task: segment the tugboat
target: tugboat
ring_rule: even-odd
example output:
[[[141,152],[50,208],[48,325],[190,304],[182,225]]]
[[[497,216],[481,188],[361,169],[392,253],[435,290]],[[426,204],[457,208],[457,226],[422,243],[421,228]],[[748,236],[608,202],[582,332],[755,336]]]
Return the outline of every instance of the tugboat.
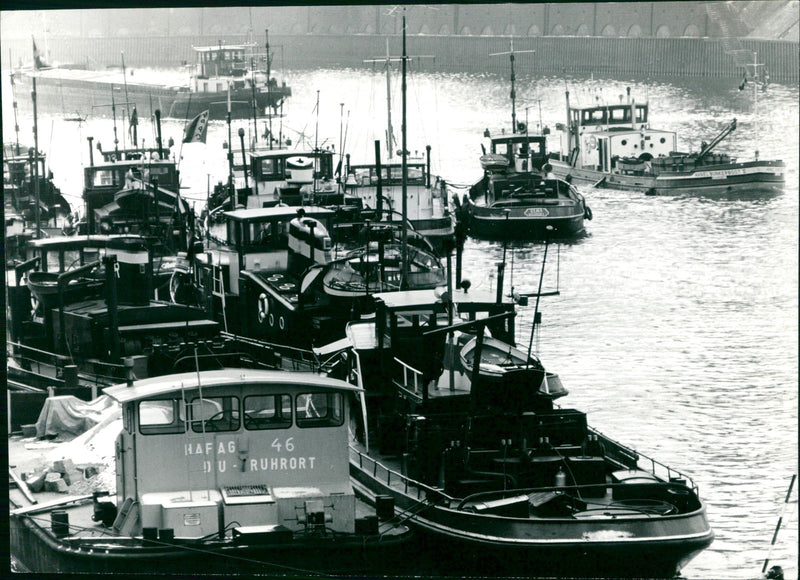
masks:
[[[206,252],[198,253],[182,275],[176,274],[175,289],[189,285],[199,297],[197,304],[206,305],[214,319],[219,321],[228,332],[271,343],[303,348],[323,345],[344,337],[345,323],[371,311],[371,294],[382,290],[421,287],[433,288],[444,283],[444,271],[438,259],[420,238],[419,245],[408,244],[404,252],[393,231],[384,224],[353,223],[337,229],[334,224],[337,214],[333,209],[311,206],[296,207],[280,205],[256,209],[240,209],[223,213],[226,239],[212,239]],[[402,267],[403,258],[409,259],[410,266],[404,271]]]
[[[671,577],[712,542],[713,536],[696,484],[687,476],[616,442],[588,426],[585,413],[553,403],[568,394],[555,373],[547,372],[538,360],[522,353],[514,368],[498,370],[497,353],[514,351],[513,306],[462,288],[451,292],[421,291],[377,294],[375,320],[354,322],[347,327],[351,350],[345,350],[345,372],[366,391],[360,410],[367,416],[367,427],[351,440],[351,473],[361,494],[371,500],[388,495],[409,514],[409,520],[423,535],[429,553],[459,553],[459,558],[443,558],[438,573],[512,576]],[[487,357],[481,353],[484,328],[491,332]]]
[[[341,574],[376,575],[419,569],[413,532],[396,517],[391,499],[385,498],[377,510],[356,497],[349,477],[347,437],[351,422],[347,401],[358,389],[345,382],[315,374],[231,369],[178,374],[153,379],[133,380],[104,389],[105,394],[121,405],[121,429],[116,440],[116,488],[80,495],[53,494],[53,500],[29,504],[13,489],[9,531],[11,552],[31,573],[126,573],[132,570],[153,574],[239,574],[244,572],[273,575]]]
[[[9,308],[8,323],[9,339],[9,380],[34,388],[58,387],[89,388],[111,384],[124,377],[122,358],[127,357],[133,362],[136,376],[143,377],[173,373],[187,356],[188,342],[199,343],[203,360],[221,366],[214,356],[222,357],[224,344],[219,339],[219,324],[207,318],[201,309],[153,299],[153,257],[147,241],[137,236],[73,236],[32,241],[30,247],[32,257],[6,271]]]
[[[89,138],[89,165],[84,168],[84,186],[83,193],[85,221],[77,223],[77,234],[139,234],[152,238],[165,247],[165,251],[173,254],[179,251],[186,251],[194,226],[194,215],[186,200],[180,196],[180,172],[170,150],[172,143],[162,146],[160,121],[160,112],[156,111],[157,146],[150,148],[132,148],[104,150],[100,142],[95,146],[101,157],[97,163],[94,157],[93,138]]]
[[[39,228],[51,231],[60,231],[71,211],[70,205],[60,190],[53,182],[53,174],[47,168],[46,155],[42,152],[36,152],[33,148],[25,149],[15,144],[5,144],[3,148],[3,187],[4,207],[6,211],[15,213],[30,223],[35,224],[38,209]]]
[[[512,120],[511,135],[502,130],[493,135],[487,128],[483,135],[491,140],[488,154],[484,146],[480,161],[484,174],[483,178],[470,188],[469,197],[464,199],[463,204],[455,197],[454,204],[460,218],[466,220],[469,233],[476,238],[499,240],[545,240],[553,230],[555,237],[562,239],[573,238],[584,233],[584,219],[592,220],[592,213],[583,196],[569,182],[556,178],[548,161],[547,140],[548,128],[543,128],[541,135],[529,134],[527,123],[517,122],[514,62],[513,41],[508,54],[510,59]]]
[[[699,153],[678,152],[677,133],[650,128],[649,104],[635,102],[628,87],[626,103],[580,107],[571,106],[567,90],[566,95],[567,123],[557,125],[560,135],[560,153],[552,153],[550,161],[555,175],[570,182],[591,184],[595,187],[644,192],[649,195],[699,194],[712,196],[740,192],[781,191],[785,180],[785,163],[780,160],[758,160],[738,161],[727,154],[713,152],[717,145],[737,129],[737,122],[735,118],[708,143],[704,142]]]

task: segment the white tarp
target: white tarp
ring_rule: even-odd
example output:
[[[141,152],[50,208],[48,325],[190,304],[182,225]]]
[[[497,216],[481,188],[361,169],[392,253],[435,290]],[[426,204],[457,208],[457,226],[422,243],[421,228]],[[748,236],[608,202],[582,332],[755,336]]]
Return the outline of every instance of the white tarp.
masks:
[[[91,401],[87,402],[70,395],[51,397],[47,399],[36,423],[36,438],[80,435],[99,423],[105,416],[107,409],[116,403],[105,394]]]

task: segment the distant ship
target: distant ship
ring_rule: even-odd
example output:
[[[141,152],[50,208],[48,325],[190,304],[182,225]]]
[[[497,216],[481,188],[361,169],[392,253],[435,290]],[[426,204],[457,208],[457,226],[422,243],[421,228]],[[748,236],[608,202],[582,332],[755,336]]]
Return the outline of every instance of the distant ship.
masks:
[[[560,153],[551,153],[550,163],[556,176],[576,184],[591,184],[595,187],[644,192],[649,195],[689,194],[722,195],[738,192],[781,191],[785,180],[785,163],[780,160],[762,160],[738,161],[724,153],[712,153],[712,149],[737,128],[736,118],[708,143],[703,143],[700,153],[684,153],[677,151],[677,136],[675,132],[654,129],[649,126],[648,103],[637,103],[631,100],[629,90],[629,103],[575,108],[570,105],[567,92],[567,109],[568,125],[558,124],[561,148]]]
[[[36,81],[37,103],[39,111],[73,113],[84,119],[95,107],[116,107],[130,111],[135,107],[139,114],[153,114],[157,108],[166,118],[191,119],[208,109],[210,119],[226,119],[229,107],[232,118],[251,118],[263,115],[269,106],[275,111],[291,93],[291,88],[271,77],[269,55],[266,59],[266,70],[257,69],[256,58],[264,59],[254,53],[255,44],[249,43],[243,44],[194,47],[195,61],[188,84],[167,84],[162,81],[134,77],[134,71],[118,70],[88,70],[82,66],[71,65],[51,66],[43,61],[34,44],[34,61],[32,67],[17,69],[12,74],[12,83],[22,90],[32,91],[34,77]],[[27,99],[21,99],[21,106],[31,104]]]

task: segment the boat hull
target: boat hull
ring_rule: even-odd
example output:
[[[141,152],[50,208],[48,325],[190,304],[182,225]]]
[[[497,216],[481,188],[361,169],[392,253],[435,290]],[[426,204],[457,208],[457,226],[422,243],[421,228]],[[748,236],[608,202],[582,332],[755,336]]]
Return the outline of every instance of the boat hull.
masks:
[[[398,508],[414,514],[409,521],[421,534],[425,550],[419,557],[441,563],[438,572],[450,574],[599,577],[672,577],[713,541],[714,535],[708,524],[704,507],[685,515],[656,518],[601,518],[594,521],[568,518],[541,520],[485,515],[451,508],[435,490],[420,491],[412,485],[390,486],[377,476],[387,471],[376,467],[372,460],[351,451],[351,476],[357,483],[356,490],[369,502],[379,494],[393,497]],[[442,559],[436,555],[447,552],[460,557]]]
[[[557,160],[552,160],[553,174],[572,183],[589,184],[604,188],[643,192],[652,195],[694,194],[712,196],[721,196],[738,193],[778,192],[783,190],[785,182],[785,164],[781,161],[757,161],[701,167],[695,170],[682,172],[666,172],[654,176],[610,173],[588,169],[571,167],[567,163]]]
[[[158,109],[165,118],[190,119],[207,109],[211,119],[226,119],[228,92],[199,93],[190,91],[187,86],[175,87],[153,84],[109,82],[106,77],[93,78],[70,78],[70,74],[82,74],[87,72],[65,70],[61,76],[38,76],[36,84],[38,113],[53,113],[74,114],[83,119],[88,115],[106,115],[110,112],[112,101],[121,109],[131,109],[135,104],[139,116],[152,115]],[[253,118],[253,91],[244,89],[233,89],[231,93],[231,115],[235,118]],[[291,88],[284,86],[276,86],[269,91],[259,90],[255,94],[259,114],[263,114],[267,107],[277,107],[285,97],[291,96]],[[22,74],[15,76],[18,91],[22,93],[32,89],[32,77]],[[18,98],[20,109],[32,110],[31,99]]]
[[[555,206],[544,208],[536,206],[522,206],[510,208],[500,208],[472,204],[469,218],[469,231],[471,236],[483,239],[495,240],[516,239],[538,240],[572,237],[584,233],[584,212],[582,208]]]
[[[403,561],[410,562],[415,548],[408,534],[397,536],[355,536],[343,539],[324,537],[237,547],[229,543],[211,542],[205,547],[192,547],[178,544],[168,545],[142,546],[141,542],[117,543],[109,536],[109,541],[85,545],[80,548],[56,537],[50,529],[50,517],[46,514],[35,517],[11,517],[9,531],[11,553],[24,568],[33,573],[128,573],[132,570],[157,574],[227,574],[256,573],[260,575],[279,575],[314,572],[360,574],[394,573],[403,566]]]

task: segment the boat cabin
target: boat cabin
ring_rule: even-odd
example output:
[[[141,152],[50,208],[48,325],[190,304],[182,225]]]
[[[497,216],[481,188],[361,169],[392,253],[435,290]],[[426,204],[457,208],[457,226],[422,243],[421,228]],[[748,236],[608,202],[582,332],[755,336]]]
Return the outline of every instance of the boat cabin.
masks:
[[[301,281],[306,270],[313,264],[332,262],[332,245],[329,230],[335,212],[326,208],[307,206],[300,208],[281,205],[256,209],[246,209],[224,212],[226,239],[205,253],[197,255],[194,284],[204,296],[215,316],[231,331],[247,336],[282,344],[305,343],[309,337],[297,331],[307,323],[301,303]]]
[[[495,158],[497,165],[493,169],[498,169],[508,167],[512,172],[523,173],[540,172],[548,157],[547,151],[546,136],[542,135],[516,134],[491,137],[490,146],[492,156],[502,156],[507,160],[507,164]],[[483,169],[489,169],[485,165]]]
[[[84,168],[84,197],[86,223],[79,226],[79,232],[87,234],[141,234],[157,236],[176,250],[185,250],[187,221],[191,219],[191,212],[187,202],[179,196],[180,177],[176,162],[155,150],[121,150],[117,152],[103,152],[103,162],[93,163]],[[175,238],[174,229],[180,229],[181,233]]]
[[[568,109],[569,127],[559,124],[560,134],[560,150],[571,166],[605,172],[636,173],[647,173],[651,171],[650,162],[655,158],[668,156],[678,148],[676,132],[651,129],[648,123],[648,105],[631,102],[624,104]]]
[[[104,392],[122,405],[123,428],[116,442],[117,515],[113,530],[122,535],[140,536],[166,529],[173,529],[175,539],[223,536],[231,529],[234,536],[258,532],[265,538],[291,538],[294,532],[327,529],[345,533],[355,532],[355,498],[349,476],[348,459],[349,398],[360,389],[342,381],[306,373],[230,369],[181,374],[107,387]]]
[[[234,90],[248,89],[265,90],[268,82],[266,73],[262,71],[255,71],[251,66],[256,44],[225,45],[221,43],[215,46],[194,47],[196,61],[192,77],[192,90],[197,93],[216,93],[225,94],[229,87]],[[278,89],[277,80],[269,79],[270,85]]]
[[[400,390],[407,400],[423,405],[436,398],[454,395],[469,395],[469,379],[458,366],[458,352],[469,337],[460,331],[448,332],[448,305],[440,288],[379,293],[374,295],[375,307],[375,319],[349,323],[347,330],[347,336],[353,348],[359,355],[362,376],[367,392]],[[455,314],[452,325],[486,319],[484,325],[493,336],[513,344],[515,332],[513,303],[499,302],[485,292],[457,289],[452,293],[452,303]],[[377,410],[371,415],[377,418]]]
[[[247,52],[253,50],[255,44],[241,45],[225,45],[221,43],[215,46],[193,47],[197,58],[196,71],[197,77],[203,79],[224,76],[242,76],[249,66],[246,60]],[[201,92],[208,92],[207,88]]]
[[[335,199],[339,189],[334,179],[333,150],[302,151],[279,149],[260,149],[246,152],[247,168],[240,164],[236,170],[239,201],[248,209],[267,207],[280,203],[296,206],[313,199],[315,195],[322,195],[324,199],[317,202],[326,204],[343,203],[344,199]]]
[[[443,181],[431,175],[430,147],[426,147],[427,154],[425,158],[417,156],[409,158],[406,164],[406,185],[405,198],[406,218],[411,224],[414,230],[426,238],[434,248],[441,249],[443,242],[453,236],[454,230],[453,219],[449,212],[446,188]],[[346,170],[345,193],[355,200],[355,204],[347,202],[362,208],[359,216],[362,221],[368,215],[373,221],[402,220],[404,194],[402,184],[403,180],[402,163],[393,160],[381,164],[379,173],[377,164],[364,164],[350,165],[349,159]]]
[[[20,213],[29,220],[35,219],[36,198],[38,194],[40,220],[48,221],[69,215],[72,211],[70,205],[53,182],[53,173],[47,169],[46,157],[42,152],[35,158],[33,148],[25,150],[19,148],[20,154],[17,154],[17,148],[11,145],[5,145],[3,149],[3,178],[4,206]],[[37,191],[37,175],[38,177],[38,192]]]

